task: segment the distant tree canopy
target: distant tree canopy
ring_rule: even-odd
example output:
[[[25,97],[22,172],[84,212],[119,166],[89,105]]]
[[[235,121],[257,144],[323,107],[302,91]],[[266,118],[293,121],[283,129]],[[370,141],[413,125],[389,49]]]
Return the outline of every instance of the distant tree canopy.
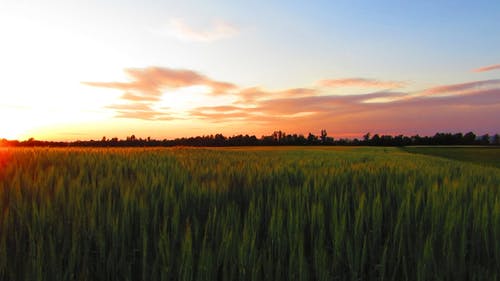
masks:
[[[262,146],[295,145],[301,146],[312,145],[342,145],[365,146],[397,146],[420,145],[500,145],[500,135],[496,133],[493,137],[488,134],[477,136],[471,131],[465,134],[459,133],[437,133],[433,136],[422,136],[417,135],[411,136],[397,135],[397,136],[366,133],[361,140],[356,138],[352,139],[335,139],[329,136],[326,130],[322,129],[319,136],[310,133],[306,136],[299,134],[288,134],[280,130],[274,132],[270,135],[265,135],[258,138],[254,135],[235,135],[228,137],[221,134],[198,136],[195,137],[157,140],[150,137],[144,138],[139,138],[134,135],[129,136],[122,140],[116,137],[108,138],[105,136],[100,140],[92,140],[65,142],[43,141],[31,138],[25,141],[0,139],[0,146],[17,146],[26,147],[39,146],[62,147],[135,147],[174,146],[205,146],[209,147],[222,146]]]

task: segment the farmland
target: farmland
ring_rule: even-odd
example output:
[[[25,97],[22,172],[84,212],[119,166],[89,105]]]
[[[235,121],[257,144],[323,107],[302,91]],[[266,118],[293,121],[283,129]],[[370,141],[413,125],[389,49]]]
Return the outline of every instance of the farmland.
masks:
[[[500,168],[412,153],[397,148],[335,147],[285,147],[259,148],[85,148],[30,148],[0,149],[0,280],[499,280],[500,275]]]
[[[407,147],[403,149],[408,152],[423,154],[435,156],[457,160],[475,163],[480,165],[489,166],[500,168],[500,146],[484,147],[450,146],[444,146],[438,147],[424,146],[422,147]]]

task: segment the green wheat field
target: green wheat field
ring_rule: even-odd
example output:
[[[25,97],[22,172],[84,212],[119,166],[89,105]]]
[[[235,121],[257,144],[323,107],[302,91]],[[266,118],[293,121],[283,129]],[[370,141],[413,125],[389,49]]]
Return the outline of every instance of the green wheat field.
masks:
[[[0,280],[399,280],[500,280],[500,149],[469,148],[463,160],[459,155],[464,148],[442,152],[444,148],[436,148],[433,156],[428,147],[422,154],[415,148],[288,147],[258,148],[85,148],[9,148],[0,149]],[[479,156],[473,161],[467,161],[471,153]],[[488,159],[482,163],[481,155]]]

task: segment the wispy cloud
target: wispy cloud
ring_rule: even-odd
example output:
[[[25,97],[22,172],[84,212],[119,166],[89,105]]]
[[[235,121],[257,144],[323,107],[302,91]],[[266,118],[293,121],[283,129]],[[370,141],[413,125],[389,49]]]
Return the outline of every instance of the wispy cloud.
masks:
[[[488,128],[499,128],[495,121],[500,119],[500,87],[480,88],[474,88],[472,84],[462,88],[455,85],[449,85],[448,91],[456,91],[452,94],[444,96],[436,96],[424,95],[416,96],[411,93],[386,91],[355,95],[335,95],[329,94],[295,97],[276,97],[264,95],[252,101],[252,107],[241,104],[234,106],[201,107],[191,111],[190,115],[195,118],[217,123],[232,122],[240,122],[244,124],[258,124],[264,127],[283,128],[287,130],[298,131],[325,128],[331,128],[340,132],[356,132],[360,134],[367,131],[408,133],[434,133],[441,130],[484,130]],[[465,94],[458,89],[469,89]],[[430,93],[437,90],[429,89]],[[377,100],[389,100],[382,102]]]
[[[114,110],[117,118],[130,118],[154,121],[163,120],[195,120],[229,125],[254,126],[280,128],[297,132],[322,128],[333,129],[339,132],[367,132],[432,133],[441,130],[480,130],[490,128],[498,128],[500,117],[500,79],[484,80],[438,86],[413,92],[395,91],[405,85],[401,82],[372,80],[361,78],[334,80],[323,80],[324,87],[305,87],[270,91],[259,87],[241,88],[235,84],[211,79],[194,71],[154,67],[139,69],[135,68],[125,69],[130,78],[130,82],[86,82],[87,85],[112,88],[125,91],[117,104],[107,106],[109,110]],[[196,85],[203,85],[212,89],[212,94],[218,93],[228,95],[227,103],[187,108],[181,113],[174,108],[170,109],[161,108],[159,102],[165,89],[187,87]],[[352,95],[340,93],[332,94],[330,87],[352,87],[367,88],[367,93]],[[379,87],[381,91],[369,92]]]
[[[160,95],[147,95],[135,94],[131,92],[124,92],[122,96],[121,95],[121,99],[129,101],[159,101],[160,99]]]
[[[213,80],[197,72],[191,70],[166,68],[153,66],[146,68],[129,68],[124,70],[129,77],[131,81],[127,82],[82,82],[83,84],[96,87],[102,87],[116,89],[125,91],[122,99],[133,100],[154,100],[162,96],[165,89],[172,88],[178,88],[201,85],[209,87],[213,95],[225,94],[229,91],[235,89],[237,86],[231,83]]]
[[[152,111],[152,109],[150,104],[138,103],[135,103],[131,104],[118,104],[106,106],[106,108],[118,110],[137,111]]]
[[[423,95],[444,94],[451,94],[462,93],[466,91],[487,87],[493,86],[500,85],[500,79],[492,79],[490,80],[485,80],[469,82],[465,83],[445,85],[434,87],[427,89],[421,92]]]
[[[81,82],[88,86],[109,88],[123,91],[121,98],[122,103],[108,106],[105,108],[114,110],[116,113],[116,117],[125,118],[131,118],[149,120],[171,120],[173,115],[162,110],[156,109],[156,105],[162,99],[164,92],[170,89],[174,89],[195,86],[205,86],[209,88],[212,95],[219,95],[228,94],[231,90],[235,90],[237,86],[231,83],[219,81],[211,79],[206,76],[191,70],[166,68],[160,67],[150,67],[146,68],[129,68],[124,70],[131,80],[127,82]]]
[[[331,112],[341,113],[347,111],[352,112],[360,110],[361,107],[365,108],[365,101],[386,97],[399,97],[406,94],[393,92],[377,92],[373,93],[356,95],[340,95],[290,96],[285,96],[257,101],[255,106],[245,106],[241,105],[235,106],[200,107],[190,113],[199,118],[220,122],[224,117],[233,120],[236,118],[247,120],[248,122],[268,120],[275,122],[279,122],[293,118],[311,117],[318,116]],[[290,90],[282,92],[289,92]]]
[[[407,85],[405,82],[397,81],[382,81],[373,79],[359,78],[347,78],[343,79],[326,79],[318,81],[317,84],[318,86],[335,88],[346,87],[369,88],[392,89],[401,88]]]
[[[111,109],[115,111],[115,117],[120,118],[126,118],[146,120],[154,121],[165,120],[169,120],[178,119],[166,108],[162,108],[158,109],[154,107],[154,104],[148,103],[128,103],[124,104],[117,104],[106,106],[106,108]]]
[[[196,29],[188,25],[184,20],[177,18],[169,20],[168,29],[169,34],[181,40],[187,41],[202,42],[211,42],[230,37],[237,35],[239,31],[236,27],[228,23],[221,20],[216,20],[212,22],[211,26],[205,29]]]
[[[259,100],[273,99],[280,98],[295,98],[307,96],[312,96],[318,94],[318,92],[316,89],[308,88],[295,88],[278,91],[269,91],[262,89],[258,87],[252,87],[250,88],[242,89],[237,93],[238,99],[237,103],[244,104],[250,104],[255,102]]]
[[[494,65],[486,66],[471,70],[474,72],[485,72],[489,71],[496,70],[500,69],[500,64],[496,64]]]
[[[271,95],[271,93],[264,90],[258,87],[253,87],[249,88],[243,89],[238,93],[238,103],[249,104],[247,103],[252,103],[260,99],[268,97],[268,99]]]
[[[163,121],[178,120],[179,118],[173,116],[167,113],[160,112],[152,110],[150,111],[118,111],[115,117],[120,118],[138,119],[152,121]]]

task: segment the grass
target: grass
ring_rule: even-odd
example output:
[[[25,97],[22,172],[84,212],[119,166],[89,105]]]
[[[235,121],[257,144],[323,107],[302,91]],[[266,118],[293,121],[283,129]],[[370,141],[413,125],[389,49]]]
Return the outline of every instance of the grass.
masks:
[[[452,146],[446,147],[406,147],[402,149],[408,152],[429,155],[452,159],[462,161],[474,163],[486,166],[490,166],[500,168],[500,147],[476,147],[472,146],[468,147]]]
[[[499,280],[500,262],[500,169],[410,153],[394,148],[337,148],[223,149],[0,149],[0,280]]]

